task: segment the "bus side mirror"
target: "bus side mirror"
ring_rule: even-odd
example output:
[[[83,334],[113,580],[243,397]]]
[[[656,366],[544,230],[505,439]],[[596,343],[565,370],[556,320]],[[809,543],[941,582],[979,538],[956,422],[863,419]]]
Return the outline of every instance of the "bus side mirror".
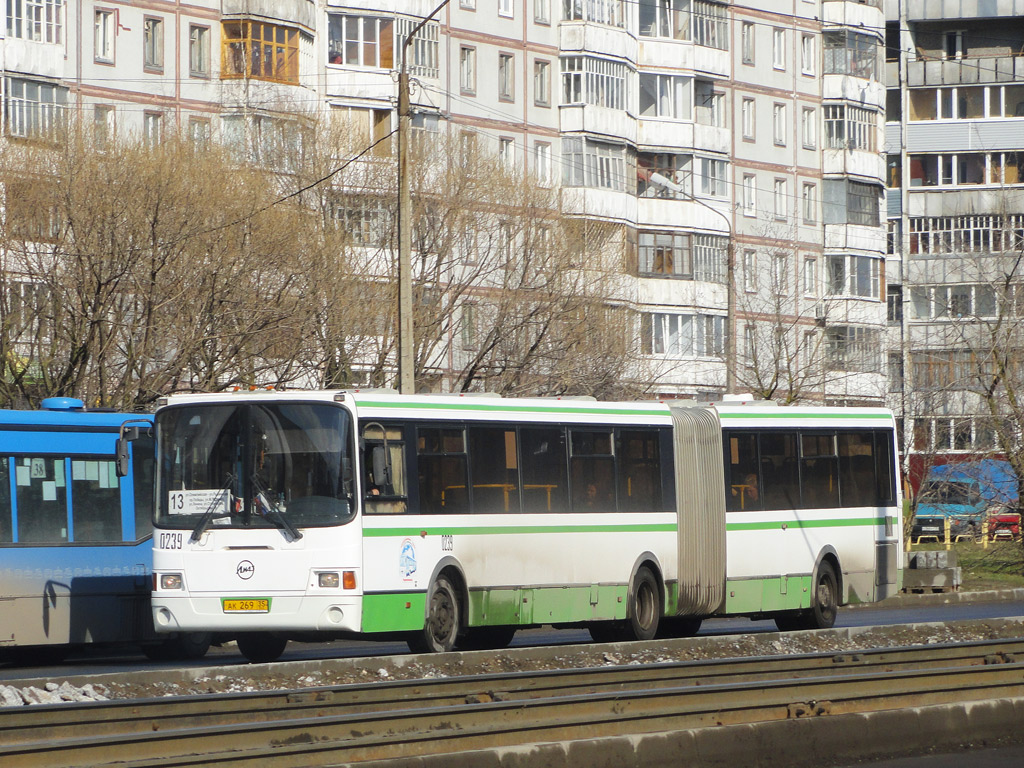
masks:
[[[376,484],[381,487],[391,486],[391,469],[388,455],[384,445],[378,445],[373,447],[372,452],[372,467],[373,477]]]
[[[142,433],[140,425],[129,426],[130,422],[126,422],[121,425],[118,438],[115,447],[115,457],[116,473],[118,477],[124,477],[128,475],[130,470],[129,444],[140,437]],[[135,420],[144,424],[147,431],[150,427],[149,423],[142,420]]]

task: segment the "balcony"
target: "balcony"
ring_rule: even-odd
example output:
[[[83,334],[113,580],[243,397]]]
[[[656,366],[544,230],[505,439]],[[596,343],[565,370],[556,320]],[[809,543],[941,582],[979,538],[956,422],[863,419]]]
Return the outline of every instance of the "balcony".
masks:
[[[909,61],[907,69],[907,83],[909,87],[1000,83],[1024,80],[1024,56],[997,56],[960,59],[954,60]]]

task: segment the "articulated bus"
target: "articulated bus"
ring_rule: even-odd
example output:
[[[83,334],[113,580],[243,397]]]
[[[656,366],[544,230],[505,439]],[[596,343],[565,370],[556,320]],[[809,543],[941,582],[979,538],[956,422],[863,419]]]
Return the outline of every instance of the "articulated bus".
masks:
[[[157,631],[203,631],[236,638],[243,654],[253,662],[277,659],[289,639],[402,636],[416,652],[504,647],[518,628],[542,625],[587,627],[597,641],[694,634],[707,616],[772,617],[781,630],[831,627],[841,604],[879,600],[899,591],[902,578],[902,531],[893,416],[882,408],[779,407],[769,402],[725,403],[650,402],[618,403],[578,399],[507,399],[496,396],[404,395],[371,391],[326,391],[171,396],[158,408],[153,612]]]
[[[154,462],[151,415],[87,411],[80,399],[57,397],[43,400],[41,410],[0,410],[0,660],[31,664],[59,662],[72,648],[93,643],[137,643],[152,657],[196,658],[209,647],[209,635],[156,635],[150,607]],[[123,428],[134,429],[140,432],[118,473],[115,447]]]

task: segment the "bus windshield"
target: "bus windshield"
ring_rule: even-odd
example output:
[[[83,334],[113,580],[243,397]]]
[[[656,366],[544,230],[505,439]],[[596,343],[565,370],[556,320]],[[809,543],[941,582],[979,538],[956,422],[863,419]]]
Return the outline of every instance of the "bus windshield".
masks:
[[[157,416],[158,467],[157,500],[155,520],[158,527],[192,529],[194,539],[210,528],[279,527],[289,539],[301,538],[300,528],[338,525],[350,521],[354,514],[351,462],[351,419],[346,410],[327,403],[276,402],[272,403],[207,404],[169,407]]]

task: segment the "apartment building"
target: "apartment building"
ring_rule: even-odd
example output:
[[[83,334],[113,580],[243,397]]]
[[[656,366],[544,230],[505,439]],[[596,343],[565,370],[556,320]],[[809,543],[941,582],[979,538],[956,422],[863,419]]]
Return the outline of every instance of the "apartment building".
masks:
[[[227,0],[212,2],[9,0],[3,51],[3,133],[13,141],[31,137],[71,110],[106,132],[137,132],[154,142],[172,122],[200,141],[244,142],[255,156],[272,157],[298,112],[343,115],[369,145],[397,127],[397,76],[403,49],[412,82],[413,125],[424,132],[455,133],[559,191],[563,215],[614,224],[622,230],[622,280],[615,301],[636,317],[638,357],[648,362],[651,391],[663,396],[698,397],[749,391],[761,396],[843,403],[881,402],[885,397],[886,287],[899,254],[889,255],[882,217],[885,175],[883,55],[886,16],[880,0],[768,0],[755,4],[701,0],[451,0],[404,45],[413,31],[439,4],[434,0]]]
[[[906,418],[906,450],[919,458],[939,454],[971,456],[998,448],[996,435],[1008,411],[1007,386],[995,386],[988,397],[984,390],[994,382],[998,350],[1010,353],[1011,366],[1020,349],[1016,293],[1022,280],[1017,263],[1024,231],[1024,198],[1020,166],[1024,153],[1024,1],[946,3],[889,0],[886,5],[887,156],[889,377],[890,403]],[[1020,374],[1011,372],[1010,391]]]

